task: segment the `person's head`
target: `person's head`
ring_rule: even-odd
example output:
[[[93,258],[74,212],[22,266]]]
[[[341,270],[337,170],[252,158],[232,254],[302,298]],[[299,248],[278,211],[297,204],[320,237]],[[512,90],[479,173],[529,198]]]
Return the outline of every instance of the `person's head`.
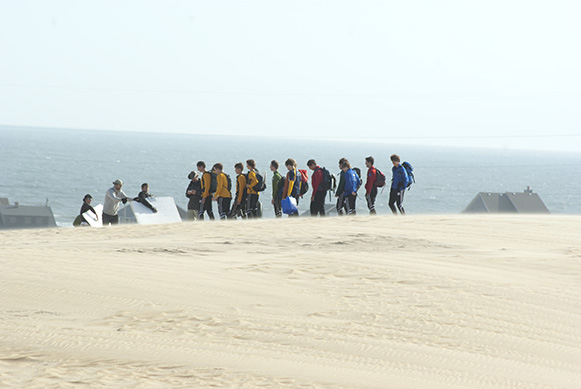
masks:
[[[255,170],[256,166],[256,163],[254,159],[249,159],[246,161],[247,167],[250,170]]]
[[[149,187],[148,183],[143,183],[141,186],[141,190],[145,192],[148,192],[149,188]]]
[[[121,188],[123,185],[123,181],[119,179],[118,179],[113,182],[113,184],[116,191],[122,190],[121,189]]]
[[[198,161],[197,164],[197,168],[199,172],[205,172],[206,166],[205,162],[203,161]]]
[[[307,165],[311,170],[315,170],[315,169],[317,166],[317,164],[315,160],[313,159],[311,159],[307,161]]]
[[[390,157],[390,158],[392,162],[395,167],[399,166],[400,162],[400,157],[396,154],[392,154]]]
[[[340,159],[338,163],[340,169],[341,167],[342,169],[342,165],[344,162],[348,162],[348,160],[347,159],[343,157],[343,158]]]
[[[344,172],[345,172],[351,168],[351,167],[348,161],[346,161],[342,163],[341,168]]]
[[[290,158],[289,158],[285,161],[285,165],[289,171],[294,169],[296,166],[296,161],[294,159]]]
[[[274,172],[278,170],[279,166],[279,165],[278,161],[274,160],[272,160],[270,164],[270,168],[272,172]]]
[[[221,163],[216,163],[215,165],[214,163],[213,170],[218,174],[219,174],[223,172],[223,164]]]
[[[241,174],[244,169],[243,163],[239,162],[234,165],[234,166],[236,173],[237,174]]]
[[[90,194],[86,194],[83,199],[83,203],[84,202],[88,204],[90,204],[92,200],[92,196]]]
[[[371,168],[374,164],[374,158],[371,156],[365,158],[365,163],[367,168]]]
[[[194,182],[198,180],[198,175],[195,171],[191,171],[188,176],[188,180],[189,179]]]

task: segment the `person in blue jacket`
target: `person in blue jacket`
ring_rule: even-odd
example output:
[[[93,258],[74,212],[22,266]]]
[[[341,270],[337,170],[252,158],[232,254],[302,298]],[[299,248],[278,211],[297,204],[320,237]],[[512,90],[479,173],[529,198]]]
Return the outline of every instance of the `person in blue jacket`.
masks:
[[[352,170],[349,162],[346,161],[342,163],[341,167],[344,173],[345,185],[344,189],[344,193],[345,203],[347,207],[347,215],[356,215],[356,205],[357,191],[361,185],[361,180],[357,173]]]
[[[394,215],[397,215],[397,211],[398,209],[401,215],[405,215],[405,211],[402,204],[403,204],[404,193],[409,183],[409,178],[405,168],[400,163],[400,158],[396,153],[390,156],[393,165],[392,172],[392,181],[389,200],[388,204]]]

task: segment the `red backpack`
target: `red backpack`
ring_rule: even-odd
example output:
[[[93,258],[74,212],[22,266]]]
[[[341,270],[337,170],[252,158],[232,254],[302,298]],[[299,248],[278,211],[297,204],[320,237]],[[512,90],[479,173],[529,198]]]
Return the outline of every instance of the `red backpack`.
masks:
[[[299,192],[301,197],[307,192],[309,188],[308,179],[308,174],[307,170],[301,169],[298,170],[298,171],[300,175],[300,192]]]

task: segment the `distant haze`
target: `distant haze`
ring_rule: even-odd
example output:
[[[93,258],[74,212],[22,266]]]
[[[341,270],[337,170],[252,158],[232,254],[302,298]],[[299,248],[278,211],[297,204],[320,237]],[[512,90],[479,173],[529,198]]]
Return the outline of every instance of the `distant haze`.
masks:
[[[577,1],[492,0],[486,1],[447,0],[385,1],[166,1],[18,1],[3,1],[0,10],[0,125],[185,133],[350,138],[378,138],[385,142],[581,151],[581,53],[579,49],[581,4]]]

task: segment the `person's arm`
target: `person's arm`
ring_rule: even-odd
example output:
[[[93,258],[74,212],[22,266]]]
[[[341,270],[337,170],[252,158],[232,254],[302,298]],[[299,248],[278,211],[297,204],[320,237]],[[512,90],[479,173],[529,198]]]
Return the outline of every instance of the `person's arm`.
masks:
[[[315,196],[322,181],[322,178],[323,174],[322,169],[318,169],[313,173],[312,178],[312,192],[311,201],[314,201],[315,197]]]
[[[155,212],[156,211],[155,207],[152,206],[147,199],[147,193],[146,193],[142,191],[138,195],[139,202],[146,206],[146,207]]]
[[[254,190],[254,187],[257,183],[258,185],[258,180],[254,171],[250,171],[248,174],[248,186],[250,193],[254,194],[258,193]]]
[[[376,170],[374,169],[369,169],[367,177],[366,186],[365,184],[366,194],[370,194],[374,186],[376,178]]]
[[[290,179],[289,178],[290,173],[289,171],[286,175],[285,183],[283,189],[282,198],[285,199],[288,197],[290,191],[292,191],[292,186],[291,188],[292,183],[290,183]]]
[[[203,190],[202,197],[205,198],[209,196],[210,195],[211,179],[211,173],[207,172],[204,172],[202,176],[203,186],[202,184]]]
[[[246,189],[247,182],[246,177],[242,174],[240,174],[237,180],[238,186],[237,191],[238,189],[237,204],[241,204],[242,201],[244,196],[244,192]]]

